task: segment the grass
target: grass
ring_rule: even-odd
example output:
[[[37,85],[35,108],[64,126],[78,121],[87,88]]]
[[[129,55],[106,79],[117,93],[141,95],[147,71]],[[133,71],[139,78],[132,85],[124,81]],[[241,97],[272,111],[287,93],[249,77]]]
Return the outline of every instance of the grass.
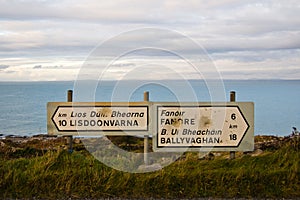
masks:
[[[99,162],[86,151],[76,151],[71,154],[64,150],[41,152],[28,158],[10,158],[0,157],[0,198],[32,198],[53,199],[76,198],[97,198],[110,197],[133,198],[198,198],[202,197],[223,198],[296,198],[300,198],[299,167],[299,140],[290,140],[277,150],[265,151],[262,155],[254,157],[248,155],[244,155],[234,160],[230,160],[223,157],[217,157],[213,160],[199,160],[197,153],[187,153],[185,159],[181,159],[159,171],[142,174],[131,174],[112,169]]]

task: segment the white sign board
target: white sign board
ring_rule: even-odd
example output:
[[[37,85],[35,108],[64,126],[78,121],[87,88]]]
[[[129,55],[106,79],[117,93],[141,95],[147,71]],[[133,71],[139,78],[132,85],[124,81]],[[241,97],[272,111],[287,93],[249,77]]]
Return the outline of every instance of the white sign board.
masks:
[[[252,151],[254,147],[254,104],[250,102],[207,103],[199,102],[195,103],[155,102],[141,102],[121,103],[99,102],[86,103],[84,102],[51,102],[47,104],[48,116],[48,134],[57,135],[85,135],[89,136],[106,135],[126,135],[141,136],[148,135],[153,137],[153,147],[154,151],[178,152],[179,151],[208,151],[212,150],[223,151]]]
[[[139,103],[107,103],[103,102],[93,103],[85,103],[69,102],[51,103],[48,103],[48,134],[65,135],[136,135],[140,135],[149,134],[148,123],[149,107],[147,104]]]
[[[217,104],[207,103],[155,103],[156,117],[156,135],[153,139],[154,147],[154,151],[186,151],[188,147],[190,151],[210,149],[226,151],[236,150],[251,151],[254,147],[254,134],[253,120],[254,106],[252,102],[242,103],[233,102],[231,103],[221,103]]]

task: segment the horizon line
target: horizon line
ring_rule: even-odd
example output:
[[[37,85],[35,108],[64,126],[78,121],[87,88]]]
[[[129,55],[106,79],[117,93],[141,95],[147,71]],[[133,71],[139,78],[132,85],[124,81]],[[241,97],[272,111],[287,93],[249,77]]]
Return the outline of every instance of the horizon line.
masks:
[[[34,82],[66,82],[85,81],[100,81],[109,82],[128,81],[300,81],[300,79],[293,79],[277,78],[273,78],[267,79],[269,78],[265,78],[259,79],[261,78],[256,78],[254,79],[143,79],[138,79],[120,80],[112,79],[100,80],[92,79],[72,80],[3,80],[5,81],[0,80],[0,83],[11,82],[20,83],[24,83],[29,82],[27,83]]]

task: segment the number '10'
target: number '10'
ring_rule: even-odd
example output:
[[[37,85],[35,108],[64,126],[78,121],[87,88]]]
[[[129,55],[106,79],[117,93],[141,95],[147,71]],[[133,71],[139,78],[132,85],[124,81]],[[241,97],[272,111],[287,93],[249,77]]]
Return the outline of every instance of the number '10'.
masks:
[[[59,126],[66,126],[67,125],[67,121],[65,120],[59,120]]]

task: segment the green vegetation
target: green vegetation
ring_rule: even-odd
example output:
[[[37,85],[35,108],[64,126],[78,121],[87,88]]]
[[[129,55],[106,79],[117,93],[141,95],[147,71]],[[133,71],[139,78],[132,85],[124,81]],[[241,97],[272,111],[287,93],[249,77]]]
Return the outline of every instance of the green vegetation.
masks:
[[[0,153],[0,198],[44,198],[48,199],[75,198],[92,198],[111,197],[134,198],[196,198],[200,197],[229,198],[236,198],[240,197],[249,198],[253,197],[262,198],[300,198],[299,167],[299,152],[300,146],[298,138],[291,138],[281,145],[279,149],[266,150],[258,156],[254,156],[243,154],[239,156],[233,161],[223,156],[216,157],[212,160],[203,159],[199,160],[197,153],[186,153],[185,158],[180,159],[169,166],[155,172],[142,174],[131,174],[111,169],[98,161],[85,150],[75,151],[71,154],[64,149],[33,152],[32,148],[25,149],[19,156],[10,157]],[[25,153],[30,153],[31,156],[24,158]]]

